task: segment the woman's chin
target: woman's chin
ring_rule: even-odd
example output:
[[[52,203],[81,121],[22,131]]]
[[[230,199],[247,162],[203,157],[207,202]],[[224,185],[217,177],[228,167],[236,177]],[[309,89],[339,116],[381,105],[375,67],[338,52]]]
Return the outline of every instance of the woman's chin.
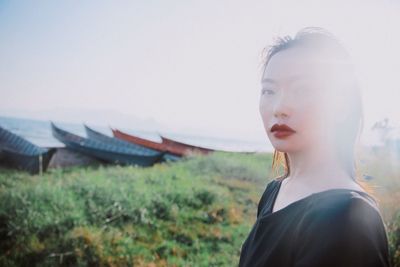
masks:
[[[298,151],[299,150],[297,146],[291,142],[280,140],[272,140],[271,143],[272,145],[275,149],[276,150],[280,152],[286,152],[286,153]]]

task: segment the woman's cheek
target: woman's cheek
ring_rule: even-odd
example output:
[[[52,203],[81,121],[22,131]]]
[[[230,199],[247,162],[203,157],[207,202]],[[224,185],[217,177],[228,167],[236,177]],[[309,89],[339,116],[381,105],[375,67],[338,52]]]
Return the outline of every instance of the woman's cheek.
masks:
[[[326,114],[325,114],[323,109],[318,105],[311,105],[303,112],[304,116],[302,126],[303,124],[304,133],[307,137],[308,141],[315,144],[320,141],[323,143],[326,138],[328,127]]]
[[[267,105],[269,104],[264,100],[261,97],[259,105],[259,109],[260,115],[264,125],[265,130],[268,134],[268,130],[270,122],[272,116],[272,112],[271,105]]]
[[[259,105],[259,111],[264,121],[264,118],[270,118],[272,115],[272,104],[267,101],[263,99],[261,99]]]

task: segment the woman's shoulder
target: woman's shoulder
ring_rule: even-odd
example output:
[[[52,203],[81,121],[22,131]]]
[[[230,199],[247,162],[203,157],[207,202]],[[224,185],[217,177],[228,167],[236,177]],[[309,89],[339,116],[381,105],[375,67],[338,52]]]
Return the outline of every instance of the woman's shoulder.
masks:
[[[296,241],[297,247],[295,259],[298,266],[309,266],[310,261],[314,263],[318,262],[318,266],[389,266],[388,259],[388,241],[386,228],[379,210],[373,201],[369,199],[366,193],[342,190],[333,190],[326,194],[322,194],[315,197],[303,217],[299,222],[297,229]]]
[[[316,194],[313,200],[308,204],[310,205],[305,215],[311,220],[323,224],[332,224],[332,222],[349,226],[351,224],[355,226],[368,228],[379,226],[379,227],[384,225],[383,219],[378,205],[372,197],[368,193],[361,191],[341,189],[337,189],[335,190],[330,190],[321,194]]]
[[[354,190],[341,188],[337,188],[324,191],[314,194],[315,198],[313,202],[313,208],[320,209],[328,208],[329,209],[336,209],[344,211],[355,208],[373,210],[379,213],[379,208],[377,202],[367,193],[363,191]]]

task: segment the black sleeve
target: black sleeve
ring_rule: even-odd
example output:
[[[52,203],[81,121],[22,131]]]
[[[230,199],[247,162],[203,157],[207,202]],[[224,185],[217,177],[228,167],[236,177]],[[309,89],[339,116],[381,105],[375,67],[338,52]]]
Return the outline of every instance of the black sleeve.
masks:
[[[391,267],[389,257],[388,243],[385,226],[379,211],[373,207],[364,200],[360,198],[354,198],[345,205],[317,211],[309,214],[308,218],[303,220],[302,225],[299,230],[296,242],[297,244],[294,259],[294,266],[297,267],[361,267]]]

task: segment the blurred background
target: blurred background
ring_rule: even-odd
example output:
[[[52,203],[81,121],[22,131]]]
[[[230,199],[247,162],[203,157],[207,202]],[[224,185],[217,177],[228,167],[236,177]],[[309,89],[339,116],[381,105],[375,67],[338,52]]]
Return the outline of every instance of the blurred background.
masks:
[[[399,127],[400,115],[397,102],[400,97],[397,80],[400,58],[397,48],[400,44],[397,33],[399,5],[398,1],[333,1],[322,4],[317,1],[255,1],[246,5],[240,1],[191,1],[183,4],[179,1],[121,1],[114,3],[107,1],[38,1],[0,1],[0,77],[1,81],[0,116],[77,123],[87,122],[93,125],[123,127],[134,130],[161,131],[166,133],[241,140],[256,143],[254,147],[244,147],[248,150],[272,150],[262,126],[258,110],[260,87],[260,55],[262,48],[270,44],[274,37],[294,33],[305,26],[319,26],[328,29],[342,41],[353,57],[363,89],[366,121],[363,140],[367,145],[378,142],[370,131],[375,122],[388,118],[392,127]]]

